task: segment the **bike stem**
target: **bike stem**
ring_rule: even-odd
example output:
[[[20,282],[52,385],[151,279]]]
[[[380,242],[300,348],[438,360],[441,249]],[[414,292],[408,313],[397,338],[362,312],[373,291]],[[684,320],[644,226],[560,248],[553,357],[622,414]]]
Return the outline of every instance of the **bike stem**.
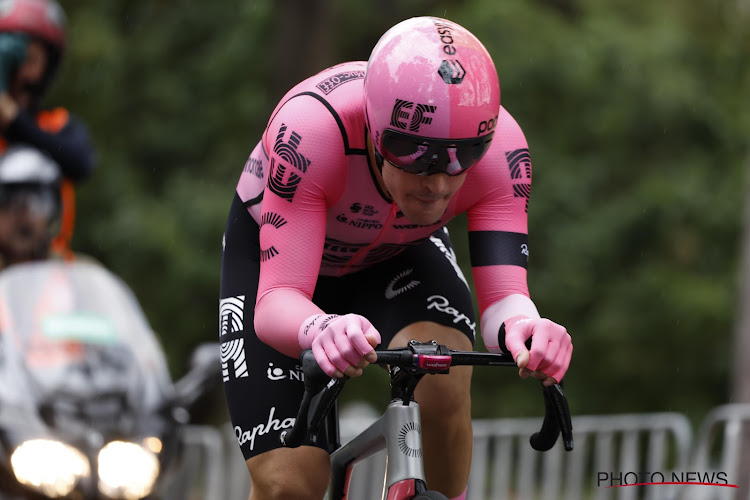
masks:
[[[391,402],[401,401],[404,406],[408,406],[410,402],[414,400],[414,393],[417,385],[424,375],[414,373],[409,370],[398,367],[392,367],[390,371],[391,381]]]
[[[414,400],[414,392],[419,382],[426,373],[415,368],[404,367],[390,367],[391,385],[391,395],[392,401],[401,400],[405,406]],[[425,343],[421,343],[415,340],[409,342],[408,348],[413,354],[428,355],[437,355],[442,354],[439,344],[435,340]]]

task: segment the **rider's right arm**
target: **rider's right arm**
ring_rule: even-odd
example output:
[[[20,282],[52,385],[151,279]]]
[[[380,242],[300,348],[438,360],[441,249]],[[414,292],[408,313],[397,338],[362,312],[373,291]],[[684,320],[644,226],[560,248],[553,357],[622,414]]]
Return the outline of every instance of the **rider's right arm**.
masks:
[[[289,100],[277,110],[264,134],[264,148],[269,154],[269,170],[263,197],[260,230],[261,260],[259,286],[255,311],[255,330],[262,341],[287,355],[298,357],[300,350],[298,333],[303,322],[312,315],[324,312],[311,301],[319,273],[326,231],[326,210],[328,205],[335,203],[342,192],[346,176],[346,157],[340,131],[334,118],[321,102],[309,96],[300,96]]]

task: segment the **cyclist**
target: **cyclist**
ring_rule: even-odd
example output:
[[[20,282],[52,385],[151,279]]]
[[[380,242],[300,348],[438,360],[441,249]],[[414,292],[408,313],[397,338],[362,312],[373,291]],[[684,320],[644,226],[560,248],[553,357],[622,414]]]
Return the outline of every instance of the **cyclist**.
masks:
[[[457,263],[445,224],[456,215],[467,212],[470,250],[485,345],[492,350],[508,347],[524,377],[535,376],[548,385],[561,380],[569,365],[573,345],[564,327],[540,317],[527,289],[527,206],[532,176],[527,143],[519,126],[500,104],[500,90],[494,62],[480,41],[462,26],[445,19],[418,16],[395,25],[380,38],[367,62],[348,62],[322,71],[292,88],[274,109],[262,138],[243,167],[229,213],[223,244],[220,311],[221,352],[227,402],[238,442],[246,459],[253,487],[249,498],[322,498],[328,481],[329,464],[322,435],[319,447],[279,448],[279,432],[292,426],[303,390],[296,360],[301,350],[311,347],[319,364],[330,376],[357,376],[377,355],[374,346],[399,347],[411,340],[435,340],[454,349],[472,350],[476,327],[469,287]],[[426,478],[430,487],[452,498],[465,498],[471,459],[470,368],[460,367],[447,376],[424,378],[414,396],[421,406]]]

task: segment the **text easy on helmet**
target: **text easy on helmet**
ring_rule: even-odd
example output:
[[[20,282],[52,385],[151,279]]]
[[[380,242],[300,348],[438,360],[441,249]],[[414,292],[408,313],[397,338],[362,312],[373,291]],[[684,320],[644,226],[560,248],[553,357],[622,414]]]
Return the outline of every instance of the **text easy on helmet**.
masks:
[[[369,57],[364,85],[368,128],[376,148],[380,153],[383,131],[390,130],[426,138],[445,139],[466,139],[480,137],[492,132],[500,110],[500,89],[497,73],[491,57],[481,42],[469,31],[456,23],[436,17],[415,17],[401,22],[390,29],[380,39]]]

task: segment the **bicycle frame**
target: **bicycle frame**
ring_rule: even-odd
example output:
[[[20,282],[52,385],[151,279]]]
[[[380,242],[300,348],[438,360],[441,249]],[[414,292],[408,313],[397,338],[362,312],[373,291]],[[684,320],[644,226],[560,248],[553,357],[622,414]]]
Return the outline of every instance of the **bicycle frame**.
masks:
[[[450,366],[469,365],[502,366],[516,366],[510,355],[449,350],[433,341],[426,343],[411,341],[408,347],[378,351],[378,364],[390,366],[392,399],[385,412],[374,423],[343,446],[339,446],[337,428],[334,424],[334,441],[329,448],[331,460],[331,482],[329,488],[329,500],[349,500],[348,491],[354,465],[382,450],[386,450],[386,467],[381,500],[408,500],[414,498],[448,498],[427,489],[424,470],[419,406],[414,400],[414,390],[425,374],[448,374]],[[293,429],[280,433],[281,444],[290,448],[305,444],[316,444],[318,431],[335,407],[335,402],[347,378],[331,379],[320,369],[311,350],[305,350],[300,357],[305,379],[305,391]],[[573,449],[572,427],[566,398],[560,385],[544,387],[545,415],[541,430],[530,437],[530,445],[540,451],[550,450],[562,433],[565,450]]]
[[[388,406],[384,414],[366,429],[340,448],[331,454],[331,484],[329,488],[329,500],[349,500],[348,490],[353,469],[355,465],[382,450],[386,451],[387,457],[382,500],[399,500],[412,497],[420,491],[426,490],[422,448],[421,425],[419,405],[413,401],[406,406],[400,401],[393,401]]]

